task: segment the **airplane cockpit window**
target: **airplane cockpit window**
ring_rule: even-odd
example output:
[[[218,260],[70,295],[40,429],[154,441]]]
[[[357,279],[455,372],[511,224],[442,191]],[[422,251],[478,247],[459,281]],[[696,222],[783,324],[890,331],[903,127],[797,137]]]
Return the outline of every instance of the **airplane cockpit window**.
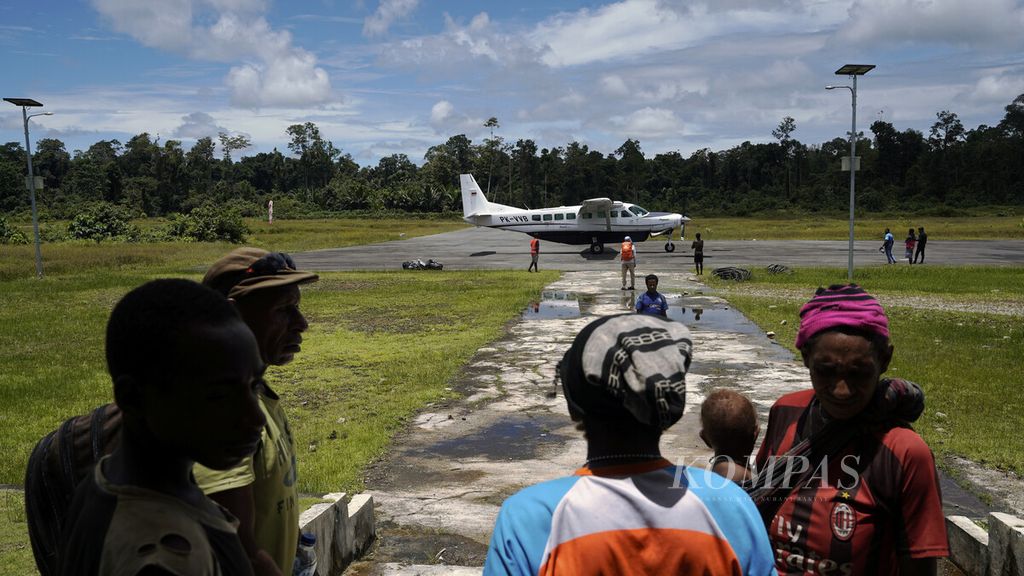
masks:
[[[549,221],[552,220],[552,215],[550,214],[544,214],[543,216],[543,220],[545,221]]]
[[[562,220],[564,219],[564,215],[562,214],[555,214],[554,216],[554,220],[559,221],[557,220]]]
[[[641,207],[634,205],[629,208],[629,210],[638,216],[646,216],[649,212]]]
[[[538,214],[534,214],[530,217],[534,221],[541,221],[541,216]]]

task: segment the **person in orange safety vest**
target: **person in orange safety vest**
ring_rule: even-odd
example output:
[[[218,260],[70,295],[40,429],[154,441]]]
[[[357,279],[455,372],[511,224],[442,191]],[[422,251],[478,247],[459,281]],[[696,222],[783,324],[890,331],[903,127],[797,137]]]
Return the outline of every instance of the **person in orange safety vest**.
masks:
[[[540,243],[538,238],[532,238],[530,242],[531,263],[527,271],[538,271],[539,245]]]
[[[621,246],[620,254],[622,274],[622,290],[634,290],[635,280],[635,271],[636,257],[633,243],[630,237],[626,236]],[[626,279],[627,269],[630,277],[629,287],[626,286]]]

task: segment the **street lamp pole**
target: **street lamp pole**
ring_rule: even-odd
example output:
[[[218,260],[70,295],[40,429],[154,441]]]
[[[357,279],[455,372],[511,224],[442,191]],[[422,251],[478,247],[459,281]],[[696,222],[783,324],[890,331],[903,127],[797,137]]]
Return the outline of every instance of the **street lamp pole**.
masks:
[[[53,115],[49,112],[28,115],[27,111],[28,107],[42,106],[42,104],[32,99],[20,98],[4,98],[4,100],[22,107],[28,171],[28,178],[27,182],[30,195],[35,251],[35,262],[37,277],[42,278],[43,274],[40,239],[35,191],[35,184],[30,143],[28,123],[29,119],[36,116]]]
[[[848,75],[852,77],[852,86],[826,86],[827,91],[837,88],[845,88],[851,91],[852,100],[852,107],[850,139],[850,158],[849,162],[850,176],[849,221],[848,270],[848,282],[853,282],[854,240],[855,178],[856,170],[856,126],[857,76],[865,74],[876,66],[872,65],[859,65],[847,64],[836,71],[835,75]]]

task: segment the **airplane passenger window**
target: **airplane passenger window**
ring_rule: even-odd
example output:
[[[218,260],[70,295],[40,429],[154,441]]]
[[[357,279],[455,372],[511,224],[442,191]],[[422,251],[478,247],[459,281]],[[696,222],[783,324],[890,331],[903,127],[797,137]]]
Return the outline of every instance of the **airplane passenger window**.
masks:
[[[565,215],[567,220],[572,220],[576,219],[576,214],[574,213],[568,213]]]
[[[564,215],[562,214],[555,214],[554,217],[555,220],[562,220],[564,219]]]
[[[619,215],[617,211],[610,211],[610,217],[615,218],[617,218]]]
[[[543,216],[543,220],[545,221],[549,221],[552,220],[552,215],[550,214],[544,214]]]
[[[585,219],[591,219],[593,216],[593,214],[591,213],[583,213],[582,218]]]
[[[534,221],[541,221],[541,217],[539,214],[535,214],[530,218]]]
[[[597,217],[602,218],[606,217],[605,216],[605,212],[601,211],[598,211],[597,213]]]

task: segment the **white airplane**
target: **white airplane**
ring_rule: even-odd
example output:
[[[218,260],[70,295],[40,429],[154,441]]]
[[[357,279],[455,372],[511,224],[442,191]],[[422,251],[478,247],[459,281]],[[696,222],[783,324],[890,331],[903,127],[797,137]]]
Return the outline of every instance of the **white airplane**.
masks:
[[[550,208],[525,209],[489,202],[471,174],[460,174],[460,181],[465,222],[478,226],[521,232],[542,240],[568,244],[582,245],[589,244],[592,254],[603,253],[605,243],[620,243],[627,235],[635,242],[645,241],[648,237],[668,233],[665,252],[673,252],[672,231],[678,226],[682,242],[685,223],[691,220],[677,213],[651,212],[637,205],[603,198],[586,199],[582,205]]]

